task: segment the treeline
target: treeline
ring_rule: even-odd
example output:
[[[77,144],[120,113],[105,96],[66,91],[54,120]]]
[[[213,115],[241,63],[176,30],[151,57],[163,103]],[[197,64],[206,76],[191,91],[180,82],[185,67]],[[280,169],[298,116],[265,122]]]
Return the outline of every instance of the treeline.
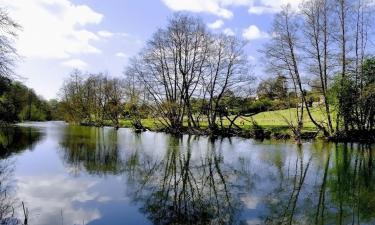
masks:
[[[70,78],[66,80],[61,90],[61,99],[59,106],[63,115],[65,120],[72,122],[90,125],[101,126],[110,124],[118,128],[121,124],[119,122],[120,118],[125,118],[133,112],[133,107],[140,108],[132,105],[131,99],[129,94],[130,88],[124,79],[114,78],[110,78],[104,74],[84,74],[77,70],[72,73]],[[136,112],[139,116],[140,112]]]
[[[121,126],[121,120],[130,120],[134,128],[143,129],[142,119],[150,118],[156,120],[166,128],[169,126],[163,123],[168,118],[163,118],[157,109],[152,98],[146,89],[141,88],[140,82],[136,80],[136,76],[126,76],[122,78],[113,78],[106,74],[100,73],[84,73],[76,69],[65,82],[60,91],[60,100],[57,105],[58,113],[65,120],[73,123],[85,125],[100,126],[109,125],[117,128]],[[264,103],[264,98],[257,100],[253,97],[246,97],[236,96],[234,92],[227,90],[221,98],[220,104],[217,108],[217,121],[216,125],[224,129],[224,125],[219,122],[225,119],[231,119],[229,115],[244,115],[245,112],[258,112],[270,110],[273,104]],[[201,123],[207,123],[207,100],[195,97],[190,98],[191,112],[194,116],[198,128],[202,128]],[[187,123],[187,117],[185,117],[183,122]]]
[[[158,30],[141,53],[132,59],[130,64],[126,70],[124,80],[110,79],[102,75],[87,75],[85,80],[80,74],[73,74],[71,79],[66,82],[62,89],[62,103],[69,120],[76,121],[99,122],[109,120],[117,127],[121,116],[132,118],[134,125],[142,127],[140,118],[146,115],[156,119],[170,132],[178,133],[185,129],[198,129],[203,119],[213,131],[218,129],[218,120],[229,115],[225,99],[238,96],[244,98],[249,95],[249,82],[253,80],[250,76],[250,69],[244,49],[245,42],[237,38],[223,35],[214,34],[208,31],[201,20],[184,14],[177,14],[170,20],[167,28]]]
[[[0,121],[6,122],[35,121],[43,121],[55,119],[59,118],[58,113],[57,107],[58,103],[56,100],[48,101],[45,100],[41,97],[37,96],[33,90],[28,88],[20,82],[14,81],[4,77],[0,77]]]

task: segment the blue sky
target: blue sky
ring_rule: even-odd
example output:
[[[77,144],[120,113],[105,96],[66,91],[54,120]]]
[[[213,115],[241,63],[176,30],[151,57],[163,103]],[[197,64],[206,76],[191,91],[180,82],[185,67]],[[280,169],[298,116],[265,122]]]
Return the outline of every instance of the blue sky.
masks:
[[[11,16],[23,26],[15,45],[23,59],[18,63],[16,71],[23,82],[47,99],[58,97],[58,92],[63,82],[74,68],[92,72],[106,72],[111,76],[121,76],[124,69],[130,57],[136,55],[150,38],[157,28],[164,27],[174,12],[183,11],[199,16],[213,32],[222,32],[228,35],[236,35],[248,40],[247,51],[251,62],[255,65],[254,72],[257,77],[264,77],[260,55],[258,51],[269,37],[268,32],[271,26],[273,15],[279,11],[281,5],[289,3],[296,9],[301,0],[0,0],[0,5],[5,6]]]

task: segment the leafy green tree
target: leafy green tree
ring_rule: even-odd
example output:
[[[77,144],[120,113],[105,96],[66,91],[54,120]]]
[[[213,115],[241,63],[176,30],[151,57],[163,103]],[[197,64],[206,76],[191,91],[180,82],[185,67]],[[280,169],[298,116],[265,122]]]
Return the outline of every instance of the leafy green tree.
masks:
[[[286,78],[280,75],[274,78],[272,77],[260,82],[257,89],[257,94],[259,98],[268,98],[272,100],[277,99],[285,99],[287,96],[287,88],[285,82]]]

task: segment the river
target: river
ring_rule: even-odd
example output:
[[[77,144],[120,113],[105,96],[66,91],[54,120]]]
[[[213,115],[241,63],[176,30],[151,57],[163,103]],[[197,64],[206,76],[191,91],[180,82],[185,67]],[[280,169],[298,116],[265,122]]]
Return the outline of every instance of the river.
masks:
[[[355,144],[338,144],[321,141],[306,142],[299,146],[290,141],[279,141],[271,140],[261,141],[239,138],[212,138],[186,135],[178,137],[163,133],[150,132],[136,133],[129,129],[98,128],[74,126],[61,122],[45,122],[41,123],[25,123],[9,128],[1,128],[0,136],[0,220],[9,217],[23,218],[22,201],[27,209],[29,225],[70,225],[77,224],[98,225],[121,224],[308,224],[375,224],[375,173],[374,146]]]

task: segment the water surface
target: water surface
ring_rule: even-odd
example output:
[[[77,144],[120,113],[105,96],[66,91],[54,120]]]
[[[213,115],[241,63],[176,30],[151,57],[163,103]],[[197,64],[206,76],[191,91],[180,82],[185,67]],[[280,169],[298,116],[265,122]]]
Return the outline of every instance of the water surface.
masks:
[[[305,143],[300,147],[291,142],[275,141],[260,141],[238,138],[213,139],[206,137],[187,136],[177,137],[162,133],[147,132],[135,133],[130,129],[94,128],[68,125],[60,122],[21,124],[14,128],[0,129],[0,219],[10,217],[14,208],[15,217],[23,218],[21,204],[22,200],[29,211],[29,223],[42,225],[61,224],[69,225],[78,224],[103,225],[114,224],[317,224],[375,224],[375,175],[374,148],[368,145],[327,143],[320,141]]]

